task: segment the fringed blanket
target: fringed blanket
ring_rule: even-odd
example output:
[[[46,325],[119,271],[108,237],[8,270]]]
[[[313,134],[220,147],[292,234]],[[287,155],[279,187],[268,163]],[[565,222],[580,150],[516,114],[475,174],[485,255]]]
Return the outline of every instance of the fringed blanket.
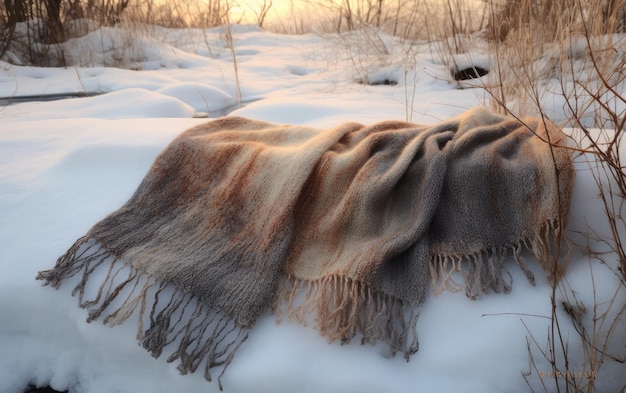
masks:
[[[463,277],[467,294],[473,298],[486,291],[508,292],[512,283],[504,259],[510,254],[532,283],[534,279],[520,253],[529,249],[548,274],[556,278],[563,273],[558,250],[572,192],[573,170],[564,135],[556,126],[539,119],[515,120],[479,108],[431,127],[390,120],[371,126],[351,123],[327,130],[273,124],[235,117],[212,121],[184,132],[161,153],[129,202],[98,223],[59,259],[53,269],[40,272],[37,278],[56,288],[72,276],[78,277],[73,294],[78,296],[80,306],[89,310],[89,320],[100,319],[113,326],[139,314],[138,339],[156,357],[168,346],[168,361],[178,361],[182,374],[202,368],[208,380],[216,366],[226,367],[256,321],[267,310],[300,318],[314,314],[319,332],[330,339],[345,342],[358,335],[365,344],[383,340],[391,350],[409,356],[418,350],[416,318],[429,288],[439,291],[453,285],[452,274]],[[96,294],[85,290],[99,268],[104,270],[95,283]]]

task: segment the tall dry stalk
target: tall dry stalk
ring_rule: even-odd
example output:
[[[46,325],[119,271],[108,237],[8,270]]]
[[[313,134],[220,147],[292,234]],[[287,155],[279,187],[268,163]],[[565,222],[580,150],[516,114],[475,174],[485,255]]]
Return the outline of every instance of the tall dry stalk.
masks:
[[[577,296],[577,290],[566,281],[552,283],[551,304],[551,324],[546,343],[537,341],[529,331],[529,355],[536,372],[547,375],[539,381],[545,391],[570,392],[594,392],[603,366],[609,362],[625,363],[626,349],[619,340],[624,340],[623,330],[626,325],[626,209],[626,173],[622,153],[626,148],[623,143],[626,123],[626,60],[626,42],[623,37],[611,34],[624,28],[623,21],[626,1],[599,2],[534,0],[508,1],[502,8],[492,7],[490,29],[495,67],[490,80],[485,86],[491,95],[492,105],[499,110],[516,116],[533,115],[576,128],[573,150],[588,157],[589,165],[603,208],[606,233],[600,233],[592,226],[578,237],[578,250],[589,257],[590,269],[589,284],[593,287],[594,304],[584,304]],[[564,336],[564,323],[570,323],[577,333],[584,359],[571,358],[571,337]],[[613,282],[598,282],[593,272],[599,266],[609,270],[614,278]],[[551,368],[549,372],[538,370],[536,354]],[[604,293],[611,293],[607,301],[595,298],[600,285]],[[551,97],[557,97],[557,106]]]
[[[233,69],[235,84],[235,99],[236,107],[238,108],[241,106],[242,100],[240,83],[239,70],[235,48],[234,43],[234,39],[231,26],[230,19],[230,12],[225,12],[223,15],[223,23],[225,36],[225,40],[231,54],[233,65]]]

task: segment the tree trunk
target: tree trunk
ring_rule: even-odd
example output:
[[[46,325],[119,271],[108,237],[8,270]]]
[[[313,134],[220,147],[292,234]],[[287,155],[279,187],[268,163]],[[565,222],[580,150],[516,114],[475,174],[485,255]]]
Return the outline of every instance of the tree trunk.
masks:
[[[44,40],[48,43],[59,43],[64,41],[64,32],[61,20],[61,8],[62,0],[44,0],[44,4],[46,9],[45,26],[45,35]]]
[[[376,17],[375,15],[376,20],[375,23],[378,28],[380,28],[381,24],[381,18],[383,6],[383,1],[385,0],[378,0],[377,3]]]
[[[4,0],[7,17],[7,26],[12,27],[17,23],[24,22],[28,20],[28,9],[27,5],[31,2],[27,0]]]

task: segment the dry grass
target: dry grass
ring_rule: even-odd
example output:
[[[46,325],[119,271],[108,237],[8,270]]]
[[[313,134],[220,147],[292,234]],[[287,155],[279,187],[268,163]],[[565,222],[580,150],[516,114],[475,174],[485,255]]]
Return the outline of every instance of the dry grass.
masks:
[[[590,264],[589,285],[593,288],[594,304],[583,304],[577,296],[578,290],[566,281],[552,283],[551,308],[551,325],[546,342],[539,342],[529,333],[528,348],[532,366],[527,378],[533,373],[543,373],[548,377],[541,379],[540,390],[563,392],[595,392],[604,365],[613,362],[621,364],[626,361],[623,332],[626,321],[626,305],[624,301],[626,288],[626,226],[624,204],[626,197],[626,170],[622,162],[622,156],[626,119],[626,64],[625,59],[626,43],[623,36],[613,34],[624,29],[625,1],[597,2],[585,2],[581,0],[541,1],[520,0],[507,2],[503,7],[491,9],[490,38],[495,67],[485,87],[490,93],[492,106],[502,112],[516,116],[533,115],[575,128],[572,149],[588,158],[588,170],[592,173],[605,216],[593,219],[606,222],[606,231],[600,234],[597,228],[590,226],[573,244],[575,251],[587,256]],[[574,339],[583,349],[582,359],[570,357]],[[593,272],[605,268],[614,279],[598,281]],[[566,337],[564,331],[565,324],[572,324],[579,337]],[[549,373],[536,367],[538,360],[552,368]],[[613,293],[606,299],[595,298],[600,286],[603,293]]]

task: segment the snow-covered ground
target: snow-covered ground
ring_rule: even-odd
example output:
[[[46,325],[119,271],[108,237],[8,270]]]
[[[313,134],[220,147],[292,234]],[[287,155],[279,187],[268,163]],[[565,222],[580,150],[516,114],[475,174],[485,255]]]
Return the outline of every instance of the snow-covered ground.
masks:
[[[388,36],[378,36],[375,45],[364,44],[357,34],[321,38],[313,35],[280,36],[251,27],[233,26],[238,79],[223,30],[178,30],[157,29],[127,47],[123,30],[99,29],[71,43],[76,66],[67,68],[19,67],[0,62],[0,97],[86,92],[107,93],[92,97],[43,102],[16,103],[0,107],[0,393],[20,392],[29,384],[79,392],[205,392],[218,390],[199,375],[180,376],[173,365],[152,357],[136,344],[134,322],[112,329],[97,323],[86,324],[86,312],[78,307],[68,285],[55,292],[34,279],[37,271],[50,268],[61,254],[103,216],[120,206],[131,195],[159,152],[182,130],[208,120],[195,117],[231,114],[274,122],[327,127],[346,121],[369,123],[390,118],[430,124],[485,103],[486,94],[479,88],[460,88],[439,56],[427,44],[411,47]],[[544,278],[534,287],[512,266],[514,284],[511,294],[491,294],[472,302],[461,292],[429,297],[417,324],[421,348],[407,364],[401,356],[389,359],[377,347],[329,344],[312,329],[285,320],[278,325],[269,313],[261,319],[221,380],[226,392],[514,392],[530,390],[525,379],[537,390],[554,390],[552,370],[532,342],[545,349],[550,328],[551,289]],[[626,301],[624,287],[615,295],[617,280],[609,268],[575,252],[566,280],[588,310],[616,296],[618,306]],[[571,234],[593,229],[607,234],[594,180],[582,156],[576,163],[578,171],[570,225]],[[596,383],[597,392],[618,392],[626,382],[626,365],[607,360]],[[568,343],[571,371],[584,375],[580,338],[560,307],[562,335]],[[616,326],[611,347],[622,353],[626,340],[626,320]],[[115,61],[131,66],[126,69],[110,67]]]

